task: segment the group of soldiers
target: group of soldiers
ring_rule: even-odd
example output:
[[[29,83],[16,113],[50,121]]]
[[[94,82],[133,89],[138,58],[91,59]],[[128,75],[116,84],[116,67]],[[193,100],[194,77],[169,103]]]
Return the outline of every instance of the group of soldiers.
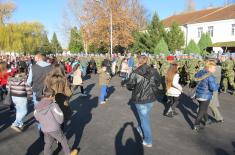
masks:
[[[182,84],[187,85],[192,88],[196,86],[196,82],[194,80],[194,75],[205,66],[206,61],[204,59],[192,58],[179,59],[175,60],[175,57],[171,56],[168,57],[164,59],[151,59],[151,63],[159,72],[163,78],[166,74],[172,62],[177,62],[178,66],[179,66],[180,82]],[[233,93],[235,90],[235,58],[233,57],[223,56],[221,56],[217,58],[217,65],[221,66],[221,81],[220,86],[221,84],[220,92],[226,93],[228,92]]]

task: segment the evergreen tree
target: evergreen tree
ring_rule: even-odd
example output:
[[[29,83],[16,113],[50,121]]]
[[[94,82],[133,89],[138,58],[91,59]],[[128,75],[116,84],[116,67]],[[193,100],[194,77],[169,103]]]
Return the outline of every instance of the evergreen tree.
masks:
[[[162,53],[166,55],[170,54],[169,53],[168,45],[167,44],[163,38],[161,38],[161,39],[158,43],[154,50],[154,54],[158,55]]]
[[[167,34],[167,41],[169,49],[173,52],[176,52],[176,50],[180,50],[184,44],[185,40],[184,39],[184,34],[180,27],[179,26],[176,22],[173,22],[172,26],[170,28],[169,32]]]
[[[156,46],[162,37],[164,40],[166,37],[166,32],[164,28],[164,26],[160,20],[157,14],[158,13],[154,13],[153,18],[152,16],[152,20],[149,26],[148,27],[148,31],[150,38],[151,42],[149,52],[153,52]]]
[[[144,52],[142,51],[150,52],[151,43],[149,34],[146,32],[137,32],[135,33],[134,34],[134,42],[131,49],[134,52]]]
[[[71,29],[70,35],[69,50],[73,53],[75,53],[83,51],[83,43],[81,34],[78,32],[77,27],[75,27]]]
[[[57,53],[62,53],[63,51],[61,46],[58,40],[55,32],[54,31],[53,36],[51,42],[51,44],[52,52]]]
[[[185,49],[185,54],[191,54],[189,53],[200,54],[201,52],[201,51],[197,44],[196,44],[194,40],[190,40],[190,41],[188,45]]]
[[[202,53],[201,52],[202,55],[206,54],[206,48],[212,46],[212,41],[210,35],[207,33],[203,33],[198,43],[198,45]]]
[[[49,41],[46,33],[44,33],[42,37],[42,44],[41,51],[46,54],[48,54],[52,52],[52,50],[51,45]]]

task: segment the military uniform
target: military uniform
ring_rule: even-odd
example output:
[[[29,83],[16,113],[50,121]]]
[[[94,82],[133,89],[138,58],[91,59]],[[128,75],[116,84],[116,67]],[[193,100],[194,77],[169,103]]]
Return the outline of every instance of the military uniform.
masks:
[[[234,71],[234,64],[232,60],[229,59],[223,62],[222,63],[222,72],[223,78],[222,83],[224,88],[224,92],[227,92],[228,88],[228,84],[232,87],[233,91],[235,89],[234,76],[235,76]]]

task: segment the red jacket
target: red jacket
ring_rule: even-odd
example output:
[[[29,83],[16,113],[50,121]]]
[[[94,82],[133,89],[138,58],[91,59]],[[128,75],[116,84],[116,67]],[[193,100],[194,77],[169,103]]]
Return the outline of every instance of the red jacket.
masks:
[[[9,75],[11,74],[11,72],[9,73],[7,71],[8,70],[3,71],[2,75],[1,73],[0,75],[0,85],[2,86],[7,85]]]
[[[67,64],[65,65],[66,71],[67,73],[71,73],[72,71],[72,65],[71,64]]]

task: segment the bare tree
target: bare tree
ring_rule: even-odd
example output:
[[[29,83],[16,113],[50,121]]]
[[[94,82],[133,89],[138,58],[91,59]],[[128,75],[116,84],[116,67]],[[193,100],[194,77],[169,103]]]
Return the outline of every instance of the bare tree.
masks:
[[[0,25],[4,25],[5,21],[10,18],[12,14],[15,10],[16,9],[16,5],[12,2],[11,1],[3,2],[0,1]]]
[[[196,4],[194,0],[186,0],[185,7],[185,11],[188,12],[194,11],[196,8]]]

